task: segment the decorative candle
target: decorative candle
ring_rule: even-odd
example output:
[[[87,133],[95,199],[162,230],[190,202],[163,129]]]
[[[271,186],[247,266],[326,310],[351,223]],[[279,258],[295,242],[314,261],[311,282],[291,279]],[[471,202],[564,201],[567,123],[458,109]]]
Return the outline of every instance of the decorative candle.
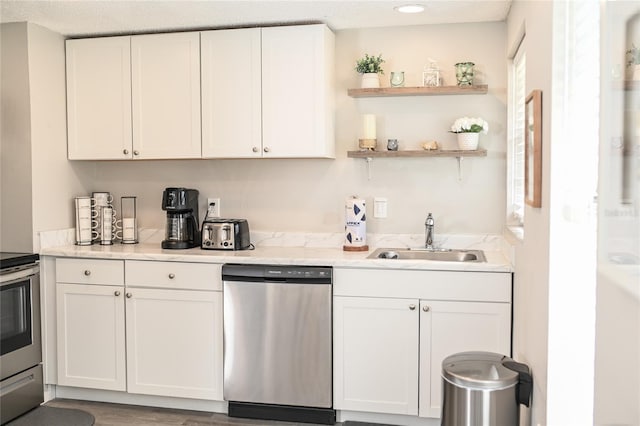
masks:
[[[376,119],[375,115],[371,114],[364,114],[363,117],[363,139],[376,139]]]

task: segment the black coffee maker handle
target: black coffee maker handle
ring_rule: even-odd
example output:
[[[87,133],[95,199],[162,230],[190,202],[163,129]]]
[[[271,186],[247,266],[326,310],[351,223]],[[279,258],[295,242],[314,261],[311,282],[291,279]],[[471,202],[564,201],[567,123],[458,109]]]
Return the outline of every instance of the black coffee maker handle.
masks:
[[[518,385],[516,391],[516,398],[519,404],[522,404],[528,407],[530,406],[530,401],[533,388],[533,379],[529,367],[525,364],[511,360],[509,361],[504,361],[503,364],[505,367],[518,373]]]

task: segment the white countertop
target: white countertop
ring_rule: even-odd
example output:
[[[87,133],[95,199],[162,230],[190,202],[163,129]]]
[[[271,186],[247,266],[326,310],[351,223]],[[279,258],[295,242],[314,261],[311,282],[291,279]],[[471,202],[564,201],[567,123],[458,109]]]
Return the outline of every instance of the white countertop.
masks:
[[[136,260],[173,261],[203,263],[236,263],[296,265],[313,265],[356,268],[408,269],[423,270],[477,271],[488,272],[512,272],[511,264],[499,250],[484,250],[487,262],[477,263],[384,259],[369,259],[365,258],[376,248],[372,247],[368,252],[346,252],[339,248],[287,246],[283,247],[272,246],[258,247],[254,250],[232,251],[204,250],[197,248],[178,250],[161,249],[159,242],[128,245],[116,244],[109,246],[94,245],[88,246],[67,245],[42,249],[40,254],[44,256]]]

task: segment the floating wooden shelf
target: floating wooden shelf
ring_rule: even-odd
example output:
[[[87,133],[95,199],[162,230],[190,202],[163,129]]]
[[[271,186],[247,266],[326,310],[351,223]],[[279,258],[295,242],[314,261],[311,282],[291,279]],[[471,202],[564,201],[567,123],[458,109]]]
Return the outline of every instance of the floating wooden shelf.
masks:
[[[486,94],[488,91],[488,85],[477,85],[464,87],[456,86],[420,87],[396,87],[374,88],[364,88],[348,89],[348,95],[355,98],[368,97],[386,97],[409,96],[426,96],[449,95],[459,95]]]
[[[346,155],[350,158],[389,158],[404,157],[402,158],[413,157],[415,158],[420,157],[485,157],[487,153],[486,149],[479,149],[477,150],[412,150],[390,151],[348,151]]]

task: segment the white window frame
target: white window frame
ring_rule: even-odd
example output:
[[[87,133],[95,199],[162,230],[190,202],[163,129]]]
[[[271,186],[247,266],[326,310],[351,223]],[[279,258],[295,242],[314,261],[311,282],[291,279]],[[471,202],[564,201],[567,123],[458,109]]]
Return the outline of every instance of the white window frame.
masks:
[[[522,236],[524,220],[525,203],[524,198],[524,104],[526,96],[526,46],[524,32],[509,62],[509,99],[508,106],[509,140],[507,151],[507,194],[506,225],[519,236]]]

